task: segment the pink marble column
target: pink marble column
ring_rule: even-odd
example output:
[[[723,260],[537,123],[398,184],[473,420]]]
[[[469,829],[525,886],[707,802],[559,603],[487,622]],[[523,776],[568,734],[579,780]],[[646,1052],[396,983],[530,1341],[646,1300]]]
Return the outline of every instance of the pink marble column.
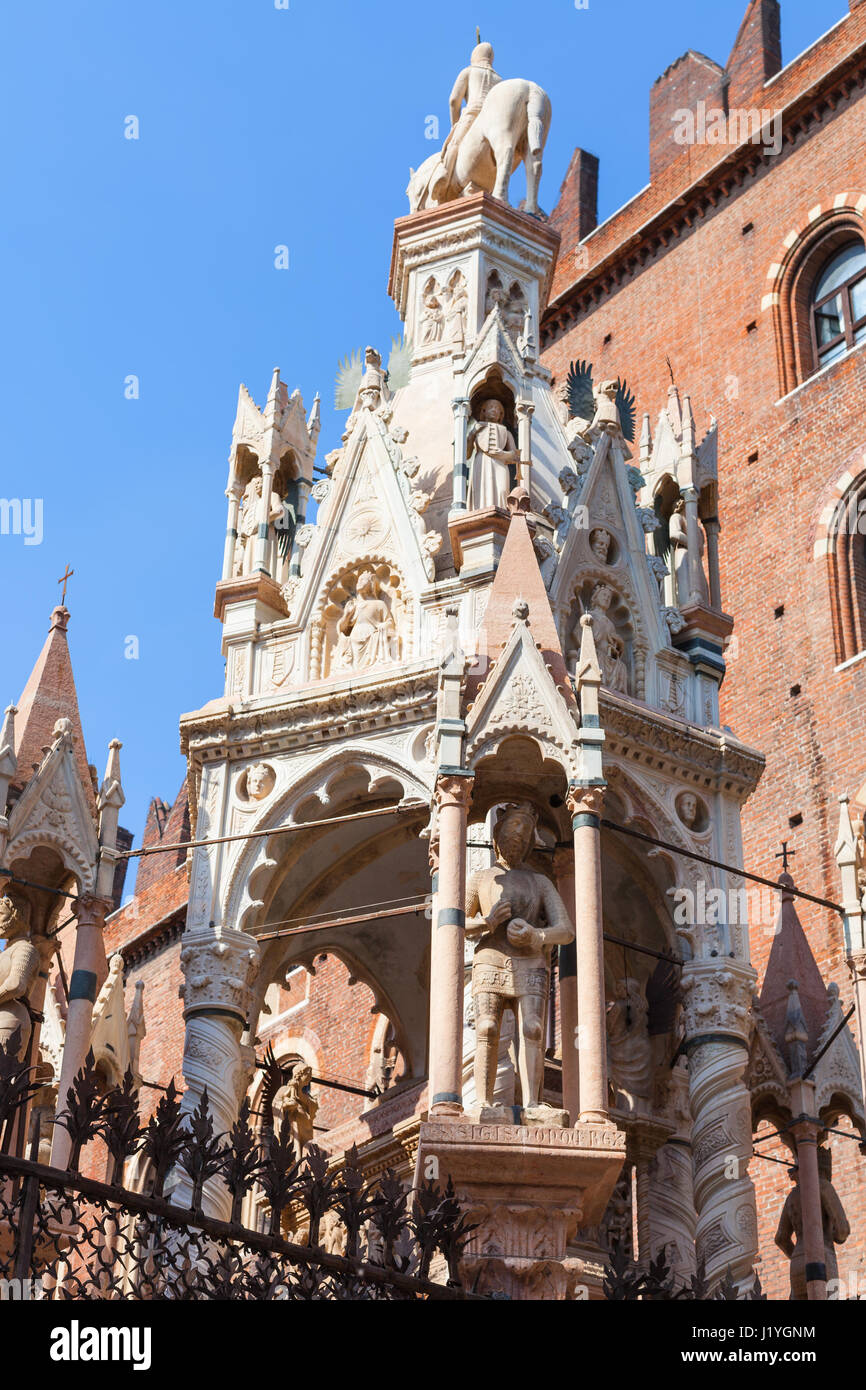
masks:
[[[580,1084],[579,1079],[578,1032],[577,957],[576,942],[572,941],[558,948],[560,1019],[561,1028],[563,1108],[568,1111],[571,1126],[576,1125],[580,1114]],[[554,872],[558,891],[574,924],[575,917],[575,881],[573,852],[559,848],[554,855]]]
[[[431,942],[429,1077],[429,1108],[432,1115],[462,1114],[462,1079],[467,821],[473,782],[472,777],[446,774],[436,778],[438,869],[434,866]]]
[[[827,1299],[827,1280],[817,1143],[820,1125],[810,1118],[806,1118],[793,1126],[797,1145],[798,1182],[800,1190],[807,1299],[811,1301],[822,1301]],[[797,1081],[792,1086],[792,1103],[796,1113],[805,1117],[814,1115],[815,1097],[814,1085],[808,1081]]]
[[[573,824],[577,982],[577,1004],[579,1020],[578,1051],[580,1121],[604,1121],[608,1116],[604,967],[601,873],[600,819],[605,788],[598,786],[581,787],[573,784],[569,789],[568,802]]]
[[[65,1037],[56,1111],[58,1117],[66,1109],[67,1093],[84,1062],[91,1043],[93,1006],[106,965],[103,938],[104,920],[112,905],[108,900],[90,895],[83,895],[75,901],[75,914],[78,921],[72,971],[70,976]],[[62,1125],[55,1124],[51,1157],[52,1166],[65,1169],[71,1147],[70,1135]]]

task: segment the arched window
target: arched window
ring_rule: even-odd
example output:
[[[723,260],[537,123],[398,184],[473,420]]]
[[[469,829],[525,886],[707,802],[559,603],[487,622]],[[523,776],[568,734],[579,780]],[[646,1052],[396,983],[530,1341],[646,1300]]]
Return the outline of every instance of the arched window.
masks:
[[[858,237],[836,248],[824,262],[813,283],[811,295],[811,322],[813,347],[816,370],[835,360],[866,336],[866,248]]]

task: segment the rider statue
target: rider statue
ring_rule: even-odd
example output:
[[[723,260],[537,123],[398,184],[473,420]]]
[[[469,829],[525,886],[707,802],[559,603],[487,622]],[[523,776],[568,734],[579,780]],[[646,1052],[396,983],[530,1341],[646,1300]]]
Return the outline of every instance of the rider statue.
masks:
[[[493,49],[491,44],[478,42],[472,52],[469,66],[462,70],[455,81],[449,100],[451,128],[442,148],[441,155],[445,170],[445,177],[441,186],[438,180],[432,191],[438,198],[453,178],[460,144],[479,113],[489,90],[502,80],[493,68]]]

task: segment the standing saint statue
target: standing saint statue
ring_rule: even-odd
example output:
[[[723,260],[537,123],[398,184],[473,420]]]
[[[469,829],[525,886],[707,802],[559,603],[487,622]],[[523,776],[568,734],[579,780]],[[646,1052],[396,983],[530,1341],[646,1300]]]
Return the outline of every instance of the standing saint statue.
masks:
[[[372,571],[365,570],[358,577],[355,597],[348,599],[337,624],[339,635],[337,652],[338,664],[355,670],[394,660],[396,653],[396,628],[389,604],[381,597],[379,577]]]
[[[476,1043],[474,1070],[476,1096],[481,1109],[492,1107],[502,1018],[506,1007],[515,1008],[519,1033],[519,1070],[525,1119],[548,1120],[556,1113],[542,1103],[544,1052],[544,1020],[550,982],[550,947],[572,941],[575,931],[563,901],[551,881],[525,863],[535,841],[537,812],[529,802],[506,805],[499,813],[493,833],[497,864],[471,875],[467,886],[466,935],[478,939],[472,964],[471,985],[475,1013]]]
[[[0,899],[0,938],[5,938],[6,946],[0,954],[0,1048],[6,1049],[16,1039],[18,1060],[24,1060],[32,1029],[28,997],[39,970],[40,956],[30,937],[29,904],[5,896]]]
[[[504,423],[505,410],[502,402],[495,398],[490,398],[481,405],[478,419],[471,422],[467,442],[467,452],[472,461],[469,494],[469,508],[476,511],[494,507],[504,509],[511,485],[508,463],[516,462],[519,456],[513,436]]]
[[[313,1073],[311,1067],[307,1064],[301,1063],[296,1066],[290,1079],[282,1092],[281,1102],[278,1106],[282,1120],[289,1120],[299,1159],[302,1155],[304,1148],[313,1141],[314,1131],[314,1122],[318,1109],[318,1103],[310,1093]]]
[[[689,562],[687,525],[685,515],[685,500],[680,496],[675,505],[669,521],[669,532],[671,547],[674,553],[675,580],[676,586],[676,601],[679,607],[685,607],[692,603],[692,579]],[[703,528],[699,523],[696,528],[698,543],[696,590],[700,602],[709,605],[709,592],[703,565],[703,558],[705,546]]]
[[[802,1202],[798,1176],[798,1167],[794,1166],[790,1174],[794,1184],[788,1192],[774,1239],[776,1244],[790,1260],[790,1300],[805,1300],[807,1296],[806,1259],[803,1238]],[[838,1266],[834,1246],[845,1242],[850,1234],[850,1226],[842,1204],[832,1182],[832,1156],[829,1148],[819,1145],[817,1149],[826,1276],[828,1281],[838,1279]]]
[[[628,694],[628,669],[626,659],[625,645],[608,611],[614,598],[614,590],[607,583],[599,582],[592,591],[590,612],[593,620],[593,628],[603,684],[610,689]]]
[[[262,491],[262,475],[258,472],[248,482],[244,491],[233,568],[234,577],[250,575],[254,569],[255,544],[259,522],[258,517],[259,503]],[[272,490],[267,520],[272,524],[283,518],[284,512],[283,500],[276,492]]]

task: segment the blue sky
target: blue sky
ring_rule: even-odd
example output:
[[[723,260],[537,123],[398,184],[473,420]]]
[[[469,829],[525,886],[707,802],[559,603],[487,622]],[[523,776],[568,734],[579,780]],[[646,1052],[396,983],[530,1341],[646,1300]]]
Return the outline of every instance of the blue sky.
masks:
[[[22,535],[0,535],[0,610],[3,639],[0,703],[16,699],[40,648],[67,561],[76,571],[69,588],[70,640],[89,755],[102,773],[108,739],[120,737],[127,802],[122,819],[139,836],[150,796],[173,798],[182,778],[177,716],[222,693],[220,631],[211,609],[223,544],[227,458],[239,382],[262,404],[274,365],[309,405],[318,389],[324,402],[319,458],[338,443],[342,417],[332,411],[334,373],[342,354],[369,341],[385,349],[400,326],[386,290],[393,218],[407,212],[407,172],[435,148],[423,136],[430,114],[447,130],[449,88],[473,46],[475,25],[494,43],[499,73],[537,79],[552,96],[553,121],[545,157],[540,203],[549,211],[576,143],[600,156],[600,218],[607,217],[648,180],[647,112],[650,83],[688,46],[725,62],[747,1],[591,0],[585,10],[568,1],[402,4],[264,0],[154,0],[135,5],[102,0],[7,7],[1,97],[6,195],[2,252],[5,331],[0,346],[0,395],[6,430],[0,497],[43,499],[43,543],[27,546]],[[794,57],[847,12],[847,0],[782,0],[783,62]],[[289,246],[289,270],[274,268],[274,247]],[[128,116],[139,118],[139,139],[123,138]],[[139,378],[139,399],[124,396],[128,376]],[[138,660],[124,657],[128,636],[138,637]]]

